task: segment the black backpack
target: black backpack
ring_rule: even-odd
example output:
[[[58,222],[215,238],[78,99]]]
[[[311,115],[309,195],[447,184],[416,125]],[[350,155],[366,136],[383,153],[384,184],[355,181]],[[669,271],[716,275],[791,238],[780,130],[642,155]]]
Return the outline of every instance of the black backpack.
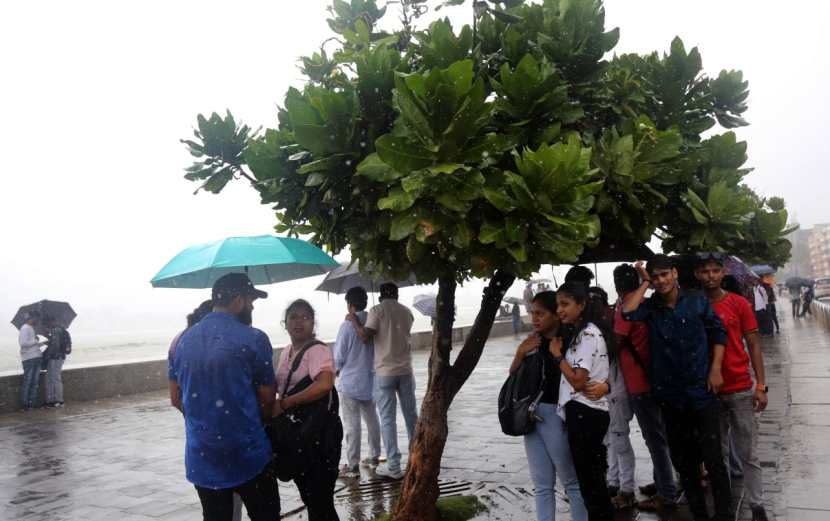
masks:
[[[503,432],[508,435],[515,436],[523,436],[533,431],[536,422],[542,420],[534,413],[543,395],[546,381],[545,368],[545,356],[541,350],[525,357],[518,369],[507,378],[500,391],[498,401],[498,417]]]

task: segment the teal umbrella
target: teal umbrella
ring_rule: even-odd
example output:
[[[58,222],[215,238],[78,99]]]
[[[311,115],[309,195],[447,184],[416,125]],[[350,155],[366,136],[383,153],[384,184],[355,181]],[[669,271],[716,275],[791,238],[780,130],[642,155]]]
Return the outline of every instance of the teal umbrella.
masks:
[[[263,235],[252,237],[233,237],[209,243],[189,247],[178,254],[161,269],[151,281],[152,287],[187,288],[201,289],[211,287],[216,280],[227,273],[242,272],[247,273],[254,285],[268,284],[292,280],[323,274],[339,266],[338,262],[314,245],[299,239]]]

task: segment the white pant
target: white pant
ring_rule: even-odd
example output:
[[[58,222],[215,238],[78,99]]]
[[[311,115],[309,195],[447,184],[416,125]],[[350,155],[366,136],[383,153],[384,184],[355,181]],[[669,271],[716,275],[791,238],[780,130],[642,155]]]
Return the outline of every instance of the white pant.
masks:
[[[61,375],[61,372],[65,359],[48,359],[47,364],[46,389],[46,403],[64,402],[63,391],[63,387]]]
[[[356,400],[341,394],[340,401],[342,419],[345,433],[346,453],[347,464],[352,468],[360,463],[361,442],[361,416],[367,427],[369,447],[369,457],[377,459],[380,455],[380,426],[374,400]]]

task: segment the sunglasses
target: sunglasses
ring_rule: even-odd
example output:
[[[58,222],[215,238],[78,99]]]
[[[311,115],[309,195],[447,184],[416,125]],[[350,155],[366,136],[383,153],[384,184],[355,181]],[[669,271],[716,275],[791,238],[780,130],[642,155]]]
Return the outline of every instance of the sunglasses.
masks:
[[[727,254],[720,252],[697,252],[696,255],[697,259],[701,261],[707,261],[711,260],[722,263],[726,260]]]

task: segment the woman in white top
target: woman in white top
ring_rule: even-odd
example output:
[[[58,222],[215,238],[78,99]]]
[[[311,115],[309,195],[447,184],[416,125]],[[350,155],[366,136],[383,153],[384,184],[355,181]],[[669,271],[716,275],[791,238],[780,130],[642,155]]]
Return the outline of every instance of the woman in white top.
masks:
[[[605,311],[600,302],[594,302],[589,296],[587,287],[581,283],[567,282],[557,290],[557,313],[563,329],[572,328],[572,334],[564,335],[569,339],[564,346],[562,336],[558,336],[550,342],[550,350],[561,371],[558,406],[558,413],[565,420],[569,443],[580,488],[590,521],[613,521],[614,513],[608,491],[606,479],[607,465],[607,451],[603,441],[609,426],[608,400],[604,397],[595,401],[588,399],[584,394],[589,383],[607,382],[609,374],[609,357],[606,339],[612,336],[603,332],[608,330]]]

